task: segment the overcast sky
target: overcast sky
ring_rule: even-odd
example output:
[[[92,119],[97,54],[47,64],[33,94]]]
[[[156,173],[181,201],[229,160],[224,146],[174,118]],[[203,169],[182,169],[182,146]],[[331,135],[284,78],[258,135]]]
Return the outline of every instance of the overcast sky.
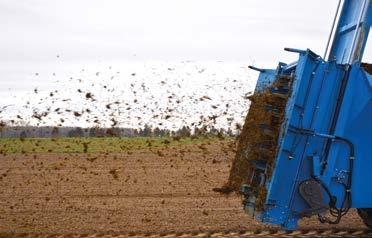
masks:
[[[279,60],[291,59],[288,53],[283,53],[283,47],[311,48],[319,54],[323,53],[337,3],[337,0],[265,0],[134,0],[8,0],[0,0],[0,26],[2,31],[0,41],[0,62],[41,62],[53,60],[58,54],[67,61],[154,60],[176,61],[181,60],[236,61],[264,63],[273,63]]]
[[[323,54],[338,0],[167,0],[4,0],[0,0],[0,106],[17,102],[24,103],[27,95],[33,94],[34,88],[47,92],[51,90],[66,90],[71,78],[82,78],[82,67],[93,76],[99,70],[110,68],[130,74],[133,64],[140,64],[144,75],[152,75],[155,66],[160,62],[164,70],[170,65],[184,61],[191,61],[202,68],[209,67],[207,62],[219,62],[209,69],[211,82],[224,80],[225,75],[218,70],[229,72],[230,77],[245,85],[251,85],[246,88],[241,88],[241,95],[254,87],[256,75],[253,71],[241,72],[250,64],[260,67],[275,68],[278,61],[289,63],[297,59],[298,55],[282,51],[284,47],[288,47],[304,49],[309,48],[320,55]],[[188,66],[178,68],[176,81],[189,77]],[[371,63],[372,50],[368,43],[366,51]],[[130,80],[124,74],[122,78],[118,79],[118,84]],[[163,76],[159,74],[159,81],[169,76],[166,69]],[[101,82],[112,76],[101,74]],[[154,79],[144,77],[140,79],[144,82]],[[191,77],[202,77],[197,73]],[[246,113],[244,106],[241,113]],[[58,86],[52,83],[59,81]],[[157,88],[150,88],[155,92]],[[250,80],[249,84],[244,83]]]

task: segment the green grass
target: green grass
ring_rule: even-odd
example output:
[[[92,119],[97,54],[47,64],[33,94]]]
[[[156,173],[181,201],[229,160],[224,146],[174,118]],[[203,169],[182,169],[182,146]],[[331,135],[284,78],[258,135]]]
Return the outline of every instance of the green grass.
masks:
[[[57,138],[53,139],[49,138],[28,138],[24,139],[10,138],[4,138],[0,139],[0,154],[29,153],[117,153],[148,148],[163,148],[161,147],[195,144],[199,144],[220,140],[216,137],[209,137],[187,138],[176,140],[172,138],[158,137],[135,137],[131,138]]]

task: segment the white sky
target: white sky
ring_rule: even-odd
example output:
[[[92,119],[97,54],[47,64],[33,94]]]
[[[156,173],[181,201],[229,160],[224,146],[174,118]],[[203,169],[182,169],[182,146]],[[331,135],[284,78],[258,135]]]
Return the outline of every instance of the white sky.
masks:
[[[236,96],[243,95],[254,87],[256,73],[242,69],[251,64],[259,67],[275,68],[279,60],[289,63],[297,59],[297,55],[283,51],[284,46],[303,49],[309,48],[322,56],[328,36],[338,0],[156,0],[0,0],[0,106],[12,103],[18,104],[25,103],[28,97],[34,97],[33,91],[36,87],[47,94],[54,89],[60,91],[73,87],[70,78],[90,77],[82,74],[81,69],[85,68],[88,75],[95,75],[97,71],[110,69],[127,73],[116,79],[118,84],[133,82],[133,78],[127,77],[132,69],[141,69],[143,76],[137,84],[154,80],[152,71],[162,71],[163,75],[157,74],[156,80],[173,79],[173,85],[184,79],[197,80],[201,75],[197,69],[192,72],[185,72],[190,68],[205,68],[209,67],[208,77],[202,82],[206,85],[225,81],[228,74],[237,81],[239,92],[232,90],[230,97],[220,86],[210,89],[220,96],[236,100]],[[249,105],[245,103],[236,113],[240,118],[244,115]],[[110,77],[112,72],[108,71],[106,75],[101,73],[99,80],[103,83]],[[167,69],[168,65],[179,65],[171,75]],[[17,107],[11,110],[22,114],[22,108]],[[191,65],[178,64],[183,61],[193,61]],[[151,94],[158,94],[155,88],[149,88]],[[366,51],[370,58],[372,53],[368,46]]]
[[[0,61],[17,61],[36,62],[49,61],[59,54],[67,61],[127,60],[193,60],[254,61],[258,63],[273,63],[288,57],[282,53],[283,47],[310,48],[322,55],[336,6],[338,0],[265,0],[142,0],[62,0],[0,0],[0,27],[2,31],[0,41]]]

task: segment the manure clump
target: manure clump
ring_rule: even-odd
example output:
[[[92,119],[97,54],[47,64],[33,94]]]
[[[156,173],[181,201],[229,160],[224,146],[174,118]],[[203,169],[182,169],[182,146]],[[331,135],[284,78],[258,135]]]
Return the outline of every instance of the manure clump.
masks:
[[[257,92],[253,95],[248,97],[251,101],[251,105],[241,132],[238,138],[237,149],[236,154],[231,167],[229,177],[227,183],[220,188],[214,188],[213,191],[225,194],[240,191],[241,185],[246,184],[250,184],[252,189],[257,193],[258,199],[256,203],[256,209],[262,209],[267,192],[265,186],[256,186],[250,181],[255,170],[252,161],[262,162],[266,164],[265,179],[270,179],[277,152],[278,141],[280,134],[281,126],[285,117],[285,110],[288,98],[290,95],[290,87],[292,82],[292,78],[288,76],[280,76],[274,81],[272,85],[267,87],[263,92]]]

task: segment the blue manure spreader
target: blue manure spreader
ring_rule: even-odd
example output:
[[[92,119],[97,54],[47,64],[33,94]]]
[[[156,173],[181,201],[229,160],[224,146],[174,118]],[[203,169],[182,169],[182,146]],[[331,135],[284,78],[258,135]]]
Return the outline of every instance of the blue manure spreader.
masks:
[[[308,49],[298,49],[288,48],[284,50],[298,54],[298,61],[289,64],[279,63],[276,69],[262,69],[251,66],[249,67],[260,72],[255,92],[250,98],[251,106],[239,139],[237,154],[232,166],[229,181],[224,189],[239,190],[243,197],[244,209],[258,220],[265,223],[280,225],[283,229],[290,230],[296,229],[298,221],[304,217],[317,216],[321,223],[337,224],[351,208],[355,208],[367,226],[372,228],[372,65],[362,61],[372,20],[372,0],[344,0],[339,3],[324,57],[320,56]]]

